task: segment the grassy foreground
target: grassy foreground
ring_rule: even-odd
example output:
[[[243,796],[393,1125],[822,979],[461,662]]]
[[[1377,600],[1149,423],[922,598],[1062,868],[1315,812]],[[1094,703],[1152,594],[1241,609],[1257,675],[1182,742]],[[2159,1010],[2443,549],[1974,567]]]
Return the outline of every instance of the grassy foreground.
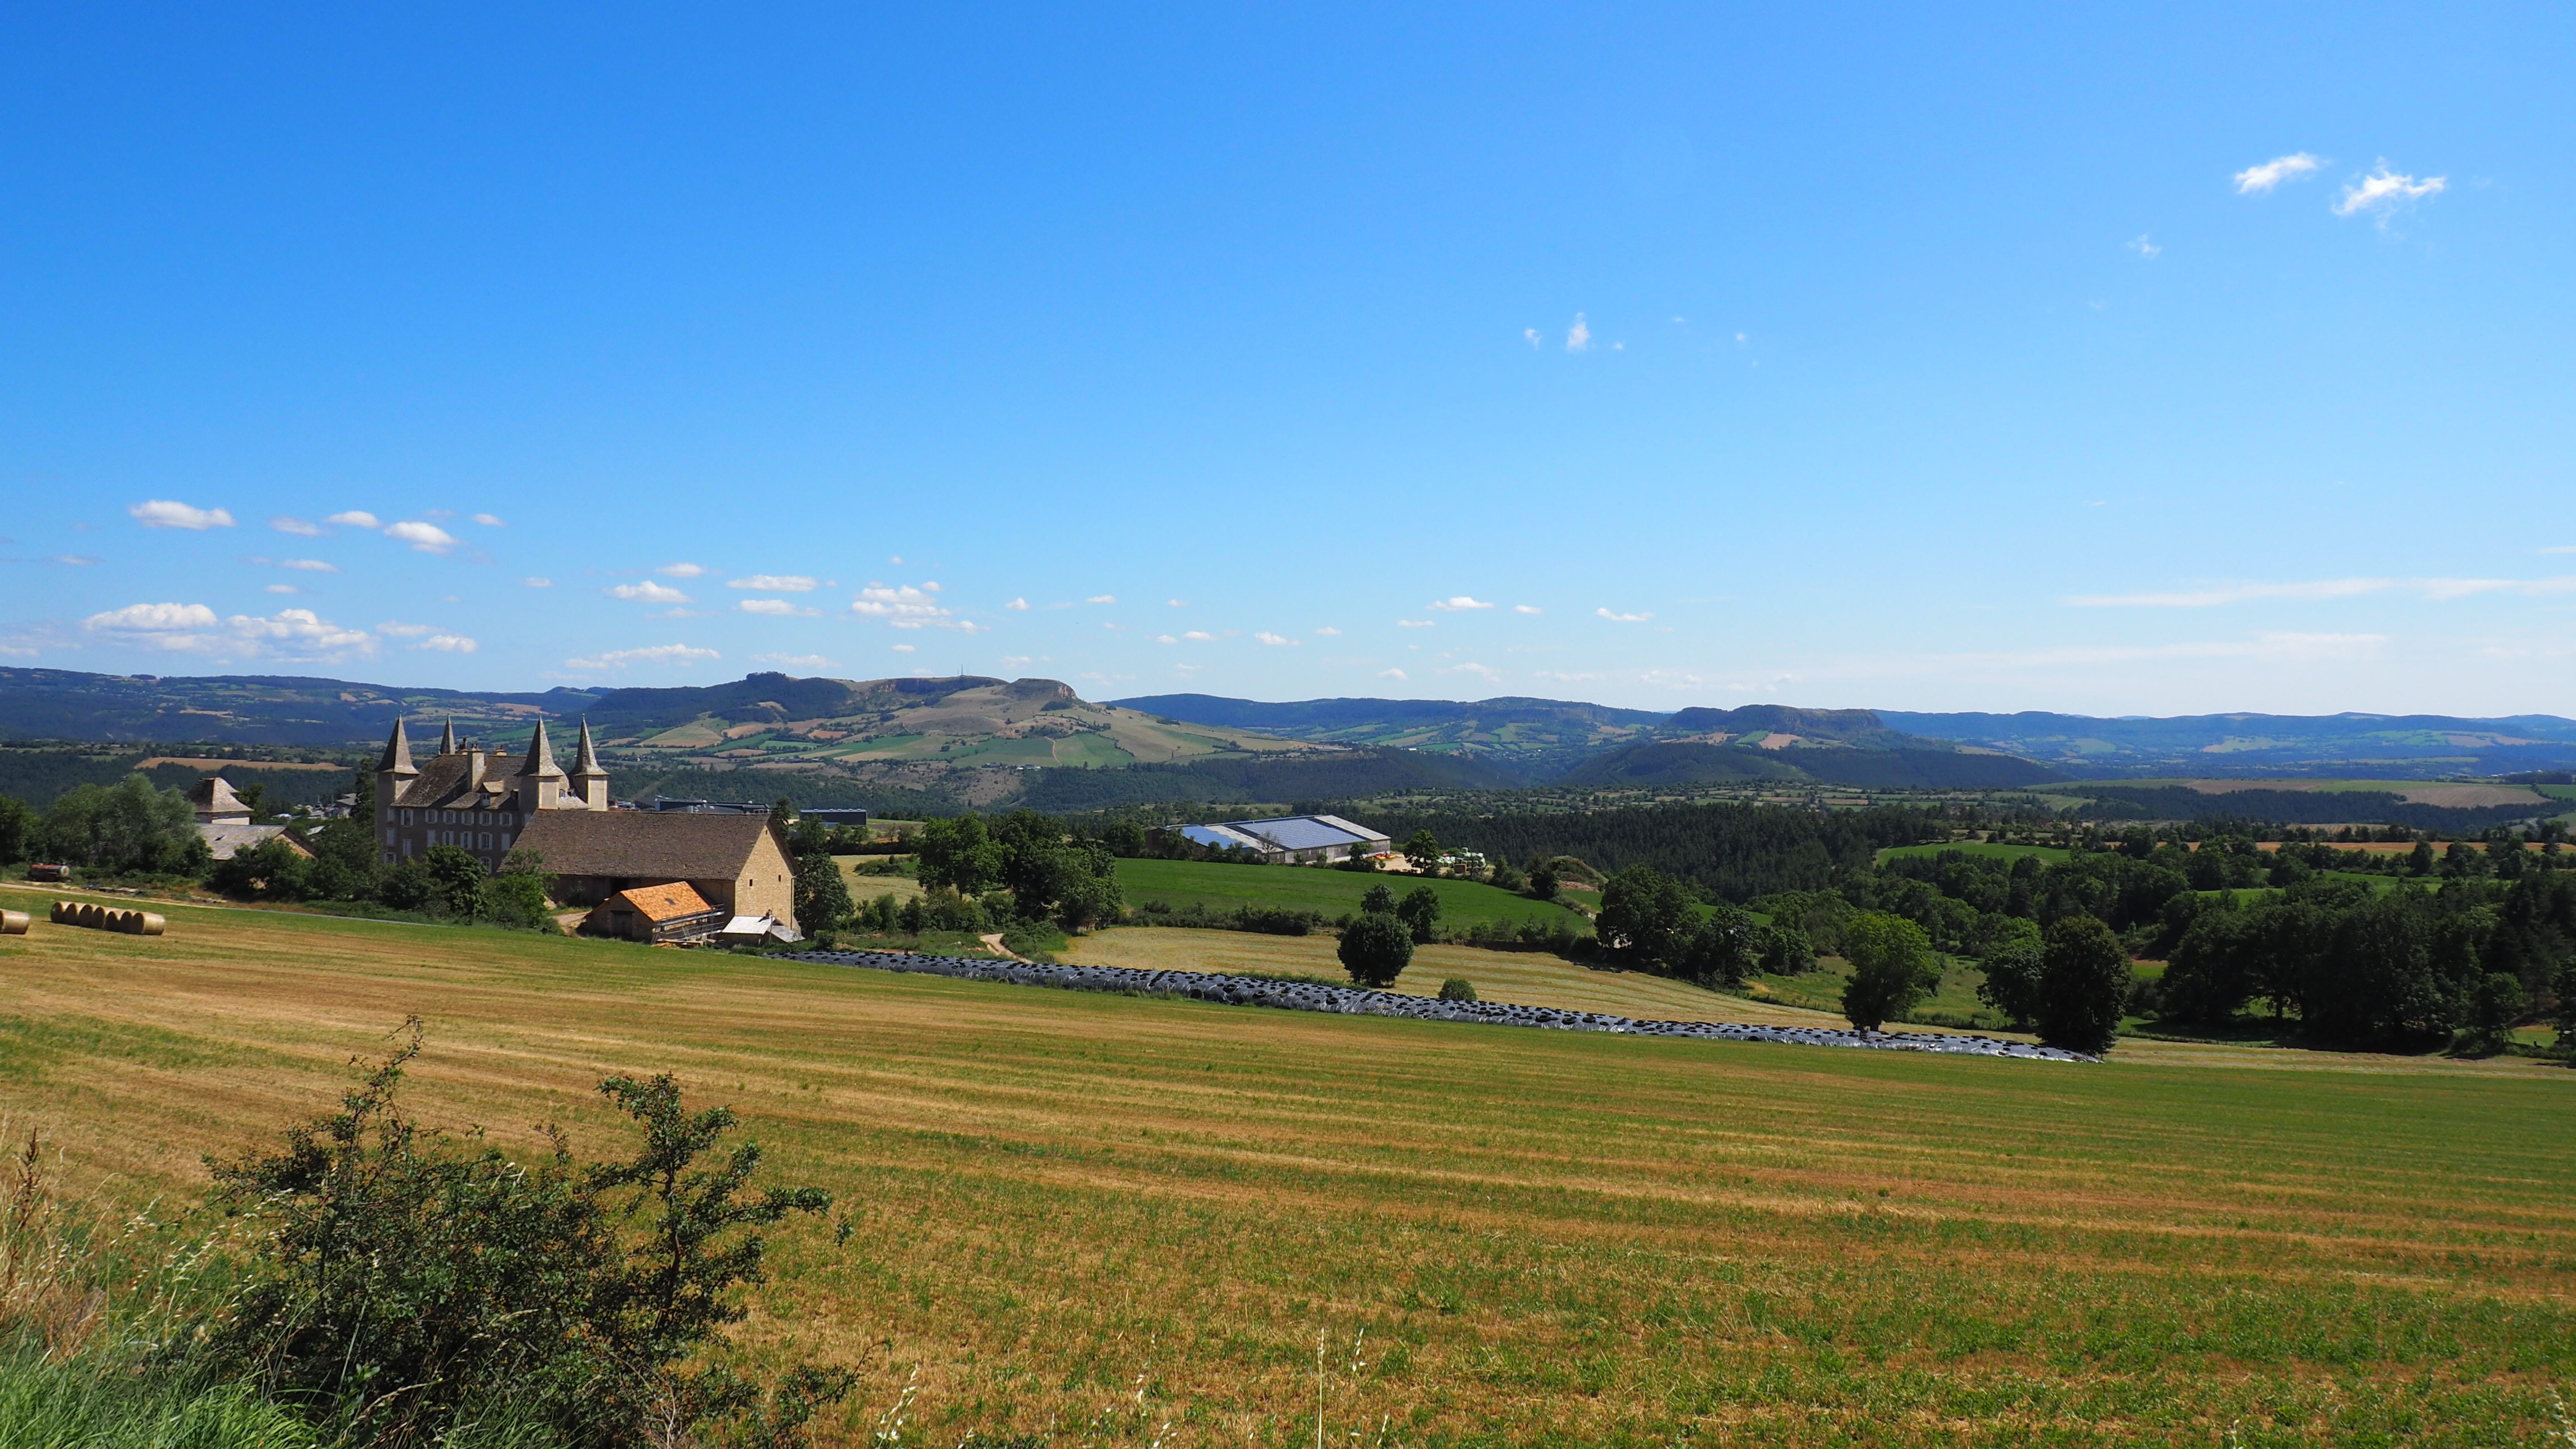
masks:
[[[425,1117],[522,1143],[550,1116],[594,1152],[617,1138],[590,1085],[609,1071],[675,1070],[699,1097],[736,1103],[786,1179],[827,1185],[859,1209],[859,1235],[837,1253],[821,1235],[784,1237],[748,1335],[755,1346],[860,1364],[869,1385],[825,1439],[864,1442],[911,1379],[907,1443],[954,1445],[971,1432],[1065,1443],[1303,1444],[1323,1425],[1335,1443],[2196,1444],[2467,1444],[2535,1443],[2576,1357],[2576,1077],[2535,1065],[2419,1063],[2223,1048],[2119,1056],[2103,1068],[1516,1031],[1043,991],[490,932],[179,906],[161,939],[47,927],[0,943],[0,1115],[47,1131],[86,1190],[123,1205],[201,1185],[200,1152],[236,1150],[332,1100],[345,1062],[417,1010],[432,1029],[412,1100]]]

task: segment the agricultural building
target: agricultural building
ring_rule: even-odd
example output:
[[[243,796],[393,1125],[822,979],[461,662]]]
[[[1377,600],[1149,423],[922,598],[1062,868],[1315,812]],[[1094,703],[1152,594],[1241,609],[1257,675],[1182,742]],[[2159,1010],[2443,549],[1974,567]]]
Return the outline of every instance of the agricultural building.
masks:
[[[766,815],[557,810],[539,812],[518,832],[518,846],[538,856],[552,881],[550,893],[559,904],[596,906],[637,887],[684,884],[711,909],[722,912],[728,930],[733,916],[765,917],[795,933],[793,866],[782,834]]]
[[[1330,814],[1248,820],[1181,827],[1183,837],[1202,845],[1255,852],[1265,863],[1308,863],[1348,859],[1355,854],[1381,856],[1389,853],[1389,836]]]
[[[254,849],[268,840],[282,838],[295,853],[310,858],[312,853],[281,826],[252,824],[252,813],[220,774],[201,779],[188,795],[201,837],[205,839],[215,860],[229,860],[242,850]]]
[[[697,891],[683,881],[657,885],[630,887],[612,894],[593,909],[582,928],[585,933],[655,943],[680,941],[713,933],[728,924],[728,912],[709,904]]]

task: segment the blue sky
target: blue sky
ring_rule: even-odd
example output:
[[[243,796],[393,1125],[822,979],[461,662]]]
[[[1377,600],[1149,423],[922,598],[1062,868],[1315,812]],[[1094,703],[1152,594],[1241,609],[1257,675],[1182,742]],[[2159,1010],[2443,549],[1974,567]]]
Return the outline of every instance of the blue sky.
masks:
[[[2570,235],[2576,183],[2576,11],[2452,6],[1885,8],[1006,8],[361,12],[16,7],[0,14],[0,662],[122,672],[311,674],[476,688],[712,682],[747,672],[1043,675],[1099,698],[1192,689],[1257,697],[1550,695],[1653,708],[1750,703],[2125,713],[2364,710],[2576,714]]]

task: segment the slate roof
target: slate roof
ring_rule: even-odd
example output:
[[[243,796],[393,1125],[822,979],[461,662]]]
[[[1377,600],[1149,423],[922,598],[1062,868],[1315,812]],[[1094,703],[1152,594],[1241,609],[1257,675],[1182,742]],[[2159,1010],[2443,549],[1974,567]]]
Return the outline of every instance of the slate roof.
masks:
[[[287,833],[287,827],[241,823],[200,823],[197,827],[199,833],[207,842],[214,860],[229,860],[239,852],[254,849],[269,839],[282,837],[297,854],[310,858],[313,853]]]
[[[204,777],[189,791],[189,800],[196,814],[203,818],[213,816],[239,816],[245,824],[250,813],[248,805],[242,802],[221,775]]]
[[[517,848],[538,852],[548,873],[557,875],[690,880],[739,878],[761,836],[772,828],[767,816],[705,815],[624,810],[606,811],[565,810],[539,812],[514,841]]]
[[[468,784],[469,757],[463,754],[449,754],[433,757],[417,776],[404,784],[393,804],[402,807],[471,809],[496,803],[507,793],[507,780],[492,778],[487,758],[487,777],[479,788]]]
[[[684,881],[664,884],[632,887],[618,893],[613,899],[622,899],[639,914],[657,925],[690,917],[712,915],[716,910],[697,891]]]

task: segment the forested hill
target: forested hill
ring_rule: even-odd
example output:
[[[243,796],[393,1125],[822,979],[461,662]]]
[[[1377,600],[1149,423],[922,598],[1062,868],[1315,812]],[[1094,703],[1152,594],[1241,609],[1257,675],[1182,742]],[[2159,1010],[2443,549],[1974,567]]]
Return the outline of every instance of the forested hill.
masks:
[[[2176,776],[2418,778],[2565,769],[2576,766],[2576,721],[2549,715],[2473,718],[2427,715],[2398,716],[2349,713],[2327,716],[2236,714],[2141,718],[2105,718],[2049,713],[1920,713],[1878,710],[1887,725],[1910,734],[1977,745],[2049,764],[2077,778]]]
[[[291,676],[152,677],[108,675],[65,670],[0,668],[0,739],[64,739],[107,743],[205,741],[271,746],[348,747],[381,743],[397,714],[454,721],[469,734],[492,736],[528,731],[534,718],[575,715],[596,698],[599,692],[560,687],[540,693],[454,691]]]
[[[1370,811],[1365,822],[1401,841],[1418,829],[1429,829],[1444,847],[1473,850],[1517,864],[1534,858],[1571,855],[1606,873],[1641,864],[1696,883],[1734,902],[1782,890],[1825,890],[1869,869],[1879,848],[1948,838],[1948,821],[1903,807],[1827,812],[1728,803],[1645,806],[1586,812],[1526,812],[1478,815]]]

